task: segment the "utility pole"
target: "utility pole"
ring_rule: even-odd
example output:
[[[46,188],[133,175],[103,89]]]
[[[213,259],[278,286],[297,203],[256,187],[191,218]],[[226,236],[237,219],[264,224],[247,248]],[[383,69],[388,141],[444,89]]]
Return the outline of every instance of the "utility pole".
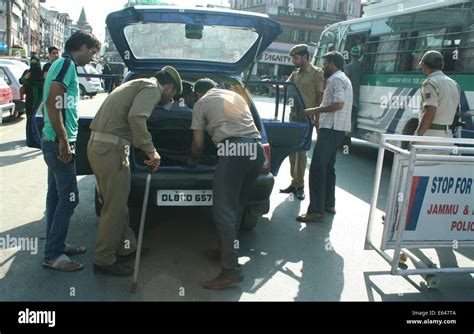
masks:
[[[27,7],[28,15],[28,37],[27,41],[28,45],[28,57],[32,56],[31,55],[31,41],[32,43],[31,34],[31,13],[33,4],[32,1],[29,1],[29,3],[26,3]]]
[[[11,50],[12,46],[12,41],[11,36],[12,24],[11,19],[12,21],[11,8],[11,0],[6,0],[6,13],[7,23],[6,27],[7,39],[7,53],[10,57],[12,54]]]

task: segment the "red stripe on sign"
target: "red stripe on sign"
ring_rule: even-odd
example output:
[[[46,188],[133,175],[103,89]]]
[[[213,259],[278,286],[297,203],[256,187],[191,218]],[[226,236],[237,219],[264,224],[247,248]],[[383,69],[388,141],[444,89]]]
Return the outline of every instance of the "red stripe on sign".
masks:
[[[415,198],[416,191],[419,183],[420,177],[418,176],[414,176],[413,179],[411,191],[410,195],[410,199],[407,216],[405,227],[406,228],[407,227],[413,206]]]

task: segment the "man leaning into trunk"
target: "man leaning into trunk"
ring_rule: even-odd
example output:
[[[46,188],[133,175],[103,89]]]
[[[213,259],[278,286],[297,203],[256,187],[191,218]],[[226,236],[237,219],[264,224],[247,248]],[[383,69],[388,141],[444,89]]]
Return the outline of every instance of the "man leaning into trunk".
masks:
[[[107,97],[90,125],[91,133],[87,151],[89,161],[96,178],[99,194],[103,204],[97,235],[94,262],[94,273],[121,276],[129,276],[133,274],[132,268],[123,264],[136,252],[136,238],[129,226],[128,208],[127,204],[130,190],[131,175],[128,157],[131,145],[144,151],[149,158],[143,162],[155,172],[160,164],[160,156],[156,150],[152,141],[152,137],[147,128],[146,122],[157,104],[164,105],[173,97],[182,91],[182,84],[180,76],[174,68],[167,66],[152,77],[132,80],[118,87]]]
[[[250,110],[244,98],[238,94],[229,90],[217,89],[217,84],[210,79],[201,79],[196,82],[194,90],[196,101],[193,112],[193,118],[191,127],[194,131],[192,150],[193,159],[188,162],[192,165],[196,163],[203,150],[204,136],[204,130],[208,131],[217,147],[218,159],[213,182],[213,217],[218,233],[218,250],[222,271],[215,279],[206,282],[202,285],[208,289],[221,289],[236,285],[243,281],[243,275],[238,263],[238,256],[236,246],[236,241],[243,212],[264,162],[264,151],[261,141],[261,136],[256,126]],[[231,146],[248,147],[237,154],[229,153],[225,148]]]

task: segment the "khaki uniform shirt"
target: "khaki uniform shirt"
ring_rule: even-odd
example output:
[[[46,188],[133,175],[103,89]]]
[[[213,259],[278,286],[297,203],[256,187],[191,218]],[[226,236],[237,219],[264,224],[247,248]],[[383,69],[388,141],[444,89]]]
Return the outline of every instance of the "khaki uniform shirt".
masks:
[[[211,136],[213,141],[216,145],[225,139],[230,137],[253,138],[262,138],[255,124],[250,110],[244,98],[238,94],[229,90],[219,89],[210,89],[198,102],[194,103],[191,129],[196,130],[206,130]]]
[[[156,151],[152,141],[152,137],[147,128],[146,123],[156,105],[160,102],[163,89],[156,78],[146,78],[133,80],[123,84],[115,89],[106,99],[100,108],[90,126],[92,131],[106,133],[120,137],[130,142],[136,147],[148,153]]]
[[[460,103],[460,90],[456,82],[447,76],[441,71],[441,70],[431,73],[423,83],[421,88],[422,106],[420,114],[420,119],[424,112],[424,107],[428,106],[432,106],[436,107],[436,114],[432,124],[445,125],[451,125],[453,122],[457,108]]]
[[[287,81],[295,83],[301,95],[306,108],[312,108],[318,106],[317,102],[320,100],[324,90],[323,82],[324,78],[324,72],[319,68],[310,64],[306,69],[299,68],[292,72],[290,76]]]

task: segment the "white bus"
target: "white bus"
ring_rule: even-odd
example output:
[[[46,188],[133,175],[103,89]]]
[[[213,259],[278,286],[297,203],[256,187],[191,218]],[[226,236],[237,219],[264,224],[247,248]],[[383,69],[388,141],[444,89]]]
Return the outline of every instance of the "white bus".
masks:
[[[349,51],[354,46],[359,46],[362,51],[362,69],[357,127],[352,136],[378,144],[380,133],[412,134],[417,126],[420,107],[420,87],[425,78],[418,66],[421,56],[428,50],[437,50],[443,54],[445,64],[443,71],[458,82],[462,90],[461,97],[462,120],[467,124],[461,131],[461,137],[474,139],[474,5],[472,0],[424,0],[406,1],[388,0],[379,4],[367,6],[367,17],[334,24],[326,28],[321,35],[314,61],[318,66],[322,64],[322,56],[329,51],[336,50],[342,52],[349,62]]]

